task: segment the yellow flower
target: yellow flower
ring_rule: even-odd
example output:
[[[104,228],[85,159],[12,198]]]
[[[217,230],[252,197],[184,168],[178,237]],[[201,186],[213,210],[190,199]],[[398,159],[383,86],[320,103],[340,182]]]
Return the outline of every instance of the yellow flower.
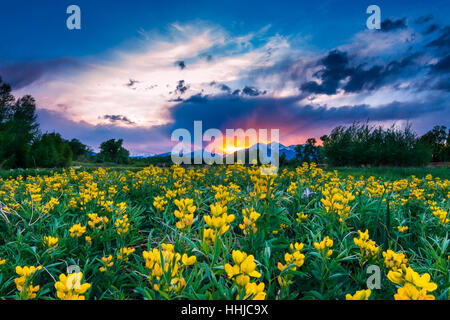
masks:
[[[234,221],[235,217],[233,214],[229,215],[227,213],[227,206],[223,206],[219,203],[211,204],[210,207],[212,216],[205,215],[204,218],[205,223],[211,228],[209,229],[205,228],[203,234],[203,240],[210,242],[214,242],[217,236],[221,236],[227,231],[228,231],[230,227],[230,223]]]
[[[179,209],[174,211],[174,216],[180,220],[176,223],[176,227],[179,229],[185,230],[190,227],[193,223],[194,217],[194,213],[197,207],[193,205],[193,199],[189,199],[185,198],[187,199],[179,199],[181,200],[175,199],[174,202],[175,204],[178,208]]]
[[[407,231],[408,231],[409,227],[407,226],[398,226],[397,228],[399,232],[403,233]]]
[[[14,279],[15,284],[18,291],[19,291],[19,295],[20,299],[32,299],[36,297],[36,293],[39,291],[40,287],[39,285],[33,287],[33,283],[31,280],[33,276],[37,271],[42,269],[42,266],[34,267],[36,266],[26,266],[22,267],[20,266],[16,266],[15,273],[21,277],[19,277]]]
[[[187,254],[183,254],[182,258],[182,262],[183,264],[188,266],[193,265],[196,261],[196,256],[187,257],[189,256]]]
[[[102,257],[101,260],[104,264],[106,266],[103,266],[98,269],[102,272],[106,272],[108,268],[112,267],[114,264],[115,263],[111,260],[113,259],[112,255],[110,255],[106,257]]]
[[[256,270],[256,264],[254,261],[254,255],[248,255],[244,252],[237,250],[232,250],[232,257],[235,264],[233,265],[229,264],[225,264],[224,269],[227,274],[229,279],[233,279],[238,286],[243,287],[248,283],[251,277],[260,278],[261,274]]]
[[[1,259],[0,257],[0,266],[6,263],[6,259]]]
[[[422,289],[420,290],[415,286],[409,283],[407,283],[402,287],[398,288],[397,292],[394,296],[395,301],[396,300],[435,300],[435,299],[434,295],[428,294],[427,293],[426,289]]]
[[[420,275],[410,267],[405,266],[407,265],[402,265],[402,269],[393,270],[389,271],[387,276],[389,280],[395,284],[403,285],[405,288],[407,284],[412,285],[417,288],[418,291],[422,292],[424,289],[426,294],[427,291],[431,292],[437,289],[437,284],[430,282],[430,274],[426,273],[422,275]],[[412,292],[409,287],[404,290],[407,290],[408,294]],[[401,291],[404,293],[407,291]]]
[[[293,195],[296,193],[298,187],[298,183],[296,182],[291,182],[289,188],[288,186],[287,192]]]
[[[246,284],[245,289],[245,294],[244,299],[257,300],[265,300],[266,297],[266,293],[264,292],[265,286],[264,282],[259,284],[249,282],[249,283]],[[239,295],[238,294],[237,299],[239,299]]]
[[[56,237],[49,236],[45,236],[44,239],[43,244],[44,242],[44,246],[48,247],[46,248],[58,247],[58,243],[59,239]]]
[[[284,270],[290,265],[295,265],[290,269],[294,271],[297,270],[297,267],[301,267],[304,263],[305,255],[300,252],[304,247],[304,243],[296,243],[294,244],[290,244],[289,249],[290,247],[290,253],[286,251],[284,258],[286,265],[279,262],[277,266],[280,271]],[[284,288],[291,284],[292,275],[286,273],[278,277],[278,281],[281,287]]]
[[[333,247],[333,240],[327,236],[320,242],[314,242],[313,245],[317,250],[319,250],[323,257],[327,257],[331,256],[333,251],[330,249],[329,248]]]
[[[216,239],[216,236],[213,230],[211,229],[205,228],[203,231],[203,240],[208,243],[214,243]]]
[[[154,198],[154,200],[153,204],[156,209],[160,211],[164,211],[165,207],[165,206],[167,203],[167,201],[163,199],[165,198],[163,197],[158,196]]]
[[[303,212],[301,213],[296,213],[297,217],[296,220],[299,224],[304,221],[308,218],[308,215],[303,213]]]
[[[371,294],[371,290],[369,289],[365,290],[362,290],[356,291],[354,295],[348,294],[346,294],[346,300],[368,300]]]
[[[78,273],[72,273],[68,275],[62,274],[59,277],[59,281],[55,283],[55,287],[57,291],[57,297],[62,300],[86,300],[84,295],[91,286],[88,282],[83,284],[81,282],[83,275],[82,271]]]
[[[89,222],[88,220],[88,224],[92,229],[96,228],[96,227],[98,224],[100,229],[101,228],[107,224],[109,220],[106,216],[101,217],[97,215],[99,214],[93,213],[89,213],[88,216],[90,220]]]
[[[121,236],[128,232],[130,225],[128,218],[128,215],[125,214],[120,218],[117,219],[115,225],[117,228],[117,234]]]
[[[195,256],[188,257],[185,253],[182,257],[179,253],[176,253],[172,244],[161,243],[161,250],[155,248],[150,251],[144,251],[143,256],[145,260],[145,267],[151,271],[149,279],[155,291],[161,291],[170,292],[174,291],[178,293],[185,287],[186,282],[183,276],[183,273],[187,266],[193,265],[196,260]]]
[[[132,253],[135,252],[135,248],[131,248],[125,247],[119,249],[119,253],[117,255],[117,259],[120,260],[127,261],[129,260],[128,256]]]
[[[250,230],[254,233],[256,233],[258,229],[257,228],[255,223],[261,215],[254,210],[253,208],[249,209],[246,208],[242,210],[242,211],[244,219],[242,224],[239,224],[239,228],[243,231],[244,235],[248,234]]]
[[[81,224],[78,224],[74,225],[69,229],[70,235],[73,238],[78,238],[82,236],[86,231],[86,227],[85,226],[81,226]]]
[[[355,199],[355,196],[348,191],[344,191],[339,188],[335,187],[331,185],[326,185],[326,188],[322,192],[324,197],[321,201],[327,213],[331,213],[335,214],[340,217],[341,222],[346,218],[347,218],[351,209],[349,203]]]
[[[384,260],[386,268],[390,269],[395,271],[396,270],[400,268],[407,263],[408,259],[406,257],[403,253],[396,253],[393,251],[388,249],[388,250],[382,253]]]
[[[375,242],[374,241],[369,239],[369,234],[367,229],[366,228],[365,232],[358,230],[359,236],[359,238],[354,237],[356,238],[353,239],[355,244],[356,245],[360,247],[360,264],[362,265],[366,262],[376,260],[378,255],[379,247],[377,247]]]
[[[449,217],[448,219],[447,217],[448,213],[444,210],[438,207],[433,207],[435,206],[429,208],[432,210],[432,214],[439,218],[439,221],[443,224],[448,224],[450,221]]]

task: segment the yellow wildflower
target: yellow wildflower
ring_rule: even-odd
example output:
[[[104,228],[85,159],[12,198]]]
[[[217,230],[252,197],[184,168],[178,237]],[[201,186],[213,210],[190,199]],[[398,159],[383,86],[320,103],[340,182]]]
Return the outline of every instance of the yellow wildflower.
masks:
[[[86,227],[85,226],[81,226],[81,224],[78,224],[74,225],[69,229],[70,235],[73,238],[78,238],[82,236],[86,231]]]
[[[62,300],[86,300],[84,295],[91,286],[89,283],[81,283],[83,275],[82,271],[77,273],[72,273],[68,275],[62,274],[59,277],[59,281],[55,283],[55,287],[57,291],[57,297]]]
[[[366,289],[368,290],[361,290],[354,292],[356,293],[352,295],[350,294],[346,294],[346,300],[368,300],[371,294],[371,289]]]

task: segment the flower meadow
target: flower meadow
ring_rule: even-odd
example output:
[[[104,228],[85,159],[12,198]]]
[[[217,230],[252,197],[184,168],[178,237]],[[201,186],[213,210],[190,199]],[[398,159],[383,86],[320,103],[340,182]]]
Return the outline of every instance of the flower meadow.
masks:
[[[336,171],[325,171],[314,164],[304,163],[301,167],[280,169],[276,175],[262,175],[259,167],[238,165],[189,168],[174,166],[167,168],[151,166],[138,171],[99,168],[95,170],[69,169],[46,175],[0,179],[0,299],[227,299],[262,299],[416,300],[449,299],[449,211],[450,181],[431,176],[395,180],[373,177],[342,176]],[[379,267],[379,288],[369,288],[369,266]]]

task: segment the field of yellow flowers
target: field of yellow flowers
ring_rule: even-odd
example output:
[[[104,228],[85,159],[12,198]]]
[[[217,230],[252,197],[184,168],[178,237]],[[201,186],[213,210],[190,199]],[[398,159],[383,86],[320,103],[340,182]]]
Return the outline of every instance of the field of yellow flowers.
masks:
[[[0,179],[0,299],[415,299],[449,299],[449,211],[450,181],[428,175],[420,179],[414,176],[394,181],[380,178],[344,177],[305,163],[295,169],[282,169],[275,175],[261,175],[261,168],[238,165],[187,169],[177,166],[169,168],[149,167],[139,171],[104,169],[86,171],[73,169],[54,172],[50,175]],[[368,288],[368,266],[378,267],[380,271],[380,288]]]

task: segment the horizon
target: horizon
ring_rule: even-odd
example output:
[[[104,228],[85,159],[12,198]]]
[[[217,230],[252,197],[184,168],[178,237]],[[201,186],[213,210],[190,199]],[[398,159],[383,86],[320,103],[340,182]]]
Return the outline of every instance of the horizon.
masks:
[[[121,138],[132,155],[147,153],[158,154],[169,152],[174,143],[170,141],[170,135],[176,128],[185,128],[191,131],[194,120],[203,120],[205,130],[211,128],[263,128],[280,130],[279,142],[285,146],[303,144],[310,137],[316,138],[329,133],[333,127],[370,120],[373,125],[389,127],[395,123],[400,129],[410,122],[414,131],[421,135],[436,125],[450,126],[449,114],[450,68],[450,5],[445,1],[434,1],[432,5],[418,1],[376,1],[381,11],[381,29],[370,30],[366,27],[368,1],[326,1],[316,7],[305,1],[294,3],[280,1],[276,6],[267,1],[257,3],[231,1],[224,6],[206,2],[188,3],[180,2],[168,8],[157,2],[137,2],[130,6],[120,3],[81,0],[74,3],[81,8],[81,30],[69,30],[66,25],[68,3],[26,3],[27,11],[20,10],[25,1],[4,4],[0,18],[0,26],[7,31],[3,42],[10,44],[0,52],[0,78],[11,85],[16,98],[30,93],[36,100],[38,120],[42,132],[59,132],[64,139],[75,138],[97,150],[102,141]]]

